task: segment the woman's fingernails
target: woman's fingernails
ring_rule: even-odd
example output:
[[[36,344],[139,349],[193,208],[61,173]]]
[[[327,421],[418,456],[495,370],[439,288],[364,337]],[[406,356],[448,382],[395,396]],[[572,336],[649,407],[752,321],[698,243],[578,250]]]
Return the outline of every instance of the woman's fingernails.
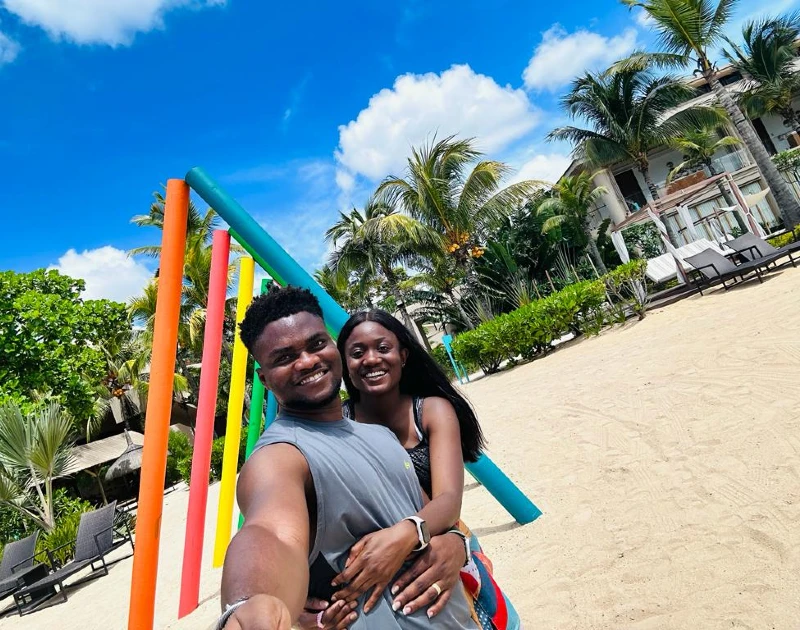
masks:
[[[399,586],[395,585],[396,586],[392,586],[391,590],[391,594],[394,595],[399,591]]]
[[[395,601],[392,605],[392,608],[395,612],[399,610],[401,606],[401,604],[399,601]]]
[[[356,617],[357,619],[357,614],[354,613],[350,615],[349,620],[351,621],[355,621]]]
[[[428,618],[432,618],[433,616],[433,612],[429,610],[428,612],[427,610],[427,614]]]
[[[410,606],[406,606],[403,610],[403,614],[406,615],[407,615],[411,614],[412,610],[411,610]]]
[[[352,601],[349,605],[350,609],[354,610],[357,608],[358,604],[358,602],[356,601]]]

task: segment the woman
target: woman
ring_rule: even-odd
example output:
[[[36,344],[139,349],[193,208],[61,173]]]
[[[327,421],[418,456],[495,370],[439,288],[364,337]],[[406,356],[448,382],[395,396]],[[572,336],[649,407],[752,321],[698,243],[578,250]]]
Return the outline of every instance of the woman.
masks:
[[[348,320],[339,335],[338,345],[345,367],[343,376],[349,399],[344,407],[345,415],[359,422],[380,424],[392,430],[409,453],[427,501],[419,515],[428,523],[431,535],[443,534],[459,520],[464,481],[463,462],[475,462],[483,447],[483,435],[472,408],[456,390],[431,357],[399,321],[384,311],[374,310],[356,314]],[[491,577],[491,565],[482,553],[476,540],[460,522],[460,529],[471,538],[472,560],[462,571],[462,583],[473,606],[473,616],[482,629],[511,630],[520,627],[519,618]],[[369,535],[354,546],[344,572],[333,581],[334,585],[368,580],[382,590],[406,558],[395,554],[396,533],[393,527]],[[303,628],[344,626],[338,621],[343,617],[332,612],[315,617],[309,616],[300,621]],[[375,564],[381,562],[381,577],[363,577],[375,572]]]

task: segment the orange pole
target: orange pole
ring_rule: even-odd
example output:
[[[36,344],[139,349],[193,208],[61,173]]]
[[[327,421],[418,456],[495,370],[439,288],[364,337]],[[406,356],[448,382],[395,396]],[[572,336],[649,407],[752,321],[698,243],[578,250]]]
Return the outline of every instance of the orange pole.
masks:
[[[164,484],[177,347],[189,198],[189,187],[182,179],[169,179],[167,185],[153,342],[149,389],[146,412],[145,431],[136,526],[136,534],[128,624],[128,630],[152,630],[153,626]]]

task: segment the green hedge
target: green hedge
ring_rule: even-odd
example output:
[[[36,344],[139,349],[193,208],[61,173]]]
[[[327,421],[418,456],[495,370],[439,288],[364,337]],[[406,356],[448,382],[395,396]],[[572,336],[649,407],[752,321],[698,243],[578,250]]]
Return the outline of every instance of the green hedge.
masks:
[[[634,288],[637,281],[644,288],[646,261],[634,261],[619,267],[600,280],[575,283],[547,297],[533,302],[512,312],[498,316],[472,330],[461,333],[453,342],[454,353],[460,362],[479,366],[487,374],[497,372],[504,360],[516,361],[519,356],[524,360],[530,360],[548,351],[554,341],[569,333],[576,335],[599,333],[603,327],[624,318],[626,306],[643,318],[646,305],[646,296],[638,295]],[[614,305],[608,305],[608,294],[613,296]]]

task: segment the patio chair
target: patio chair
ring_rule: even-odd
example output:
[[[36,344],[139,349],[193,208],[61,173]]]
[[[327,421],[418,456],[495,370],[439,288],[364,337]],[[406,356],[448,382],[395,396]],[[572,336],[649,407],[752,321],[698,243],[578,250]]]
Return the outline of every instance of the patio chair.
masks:
[[[696,272],[693,279],[702,296],[703,284],[710,286],[716,281],[720,281],[725,289],[729,289],[728,282],[734,280],[744,281],[750,274],[755,273],[760,283],[763,282],[762,273],[770,265],[774,262],[774,257],[765,257],[737,265],[733,262],[713,249],[709,249],[684,259],[692,266]]]
[[[133,549],[133,543],[129,529],[125,528],[126,533],[116,540],[114,538],[114,521],[116,501],[104,507],[81,515],[75,545],[75,553],[72,561],[60,567],[53,557],[53,553],[71,543],[66,544],[47,552],[53,569],[52,573],[20,590],[14,595],[17,608],[20,615],[33,611],[43,602],[60,593],[64,601],[68,601],[63,580],[88,567],[92,568],[92,573],[69,586],[74,586],[97,577],[108,574],[108,564],[104,557],[113,550],[129,542]]]
[[[788,257],[791,264],[796,267],[796,262],[792,255],[800,250],[800,242],[794,242],[780,248],[776,248],[766,241],[749,232],[746,232],[735,239],[726,243],[726,245],[737,252],[747,261],[752,261],[764,258],[769,257],[776,261],[781,258]]]
[[[38,530],[32,534],[20,540],[12,542],[6,545],[0,565],[0,599],[4,599],[26,585],[22,578],[36,568],[34,562],[35,548],[38,535]]]

